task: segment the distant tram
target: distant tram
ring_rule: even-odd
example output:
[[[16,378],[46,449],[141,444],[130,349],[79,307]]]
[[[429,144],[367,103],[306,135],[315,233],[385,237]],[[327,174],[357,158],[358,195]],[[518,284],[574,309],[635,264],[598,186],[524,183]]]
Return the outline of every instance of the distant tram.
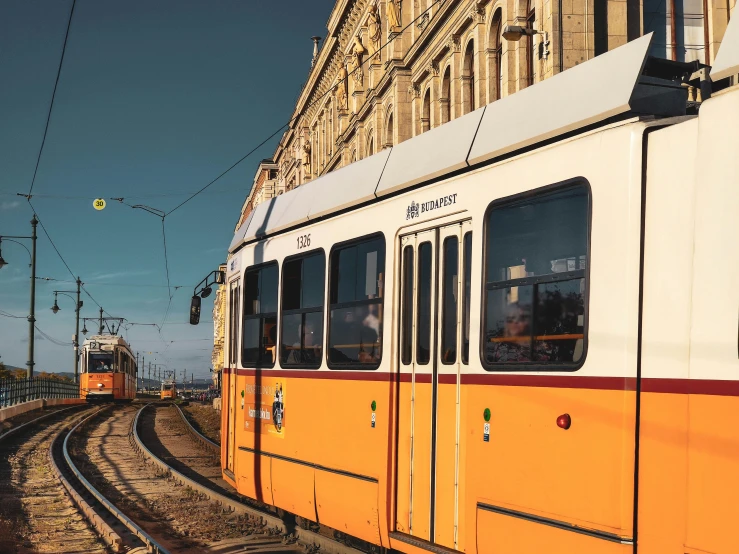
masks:
[[[160,398],[163,399],[169,398],[173,399],[176,398],[176,384],[174,379],[165,379],[161,385]]]
[[[137,370],[136,361],[127,342],[123,338],[113,335],[97,335],[85,340],[82,348],[80,362],[80,395],[89,402],[100,401],[130,401],[134,399],[136,394],[136,378]]]

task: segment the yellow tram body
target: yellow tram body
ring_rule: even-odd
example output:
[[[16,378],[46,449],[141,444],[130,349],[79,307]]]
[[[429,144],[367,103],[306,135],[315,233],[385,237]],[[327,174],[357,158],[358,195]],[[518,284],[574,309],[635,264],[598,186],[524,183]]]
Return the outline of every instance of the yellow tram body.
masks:
[[[123,338],[113,335],[97,335],[85,340],[81,349],[80,362],[80,396],[89,402],[100,401],[132,401],[136,395],[136,380],[137,370],[136,361],[127,343]]]
[[[378,546],[407,553],[458,552],[489,554],[666,554],[739,552],[739,535],[732,530],[739,514],[739,363],[737,356],[739,193],[735,134],[739,128],[739,86],[703,100],[699,115],[667,118],[630,108],[631,96],[645,98],[649,90],[635,92],[650,40],[643,37],[539,84],[257,205],[232,242],[227,270],[221,452],[223,476],[240,493]]]

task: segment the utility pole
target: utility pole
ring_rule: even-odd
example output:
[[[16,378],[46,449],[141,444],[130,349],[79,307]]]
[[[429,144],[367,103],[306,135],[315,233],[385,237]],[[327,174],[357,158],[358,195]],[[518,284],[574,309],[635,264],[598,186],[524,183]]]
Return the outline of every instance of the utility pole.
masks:
[[[149,385],[150,385],[151,381],[151,362],[149,362],[148,371],[149,369],[149,383],[150,381]]]
[[[139,358],[139,353],[137,350],[136,357],[136,381],[138,385],[138,376]]]
[[[36,268],[36,256],[37,228],[38,220],[34,212],[31,222],[32,226],[32,248],[31,265],[30,314],[28,318],[29,324],[29,359],[27,363],[27,379],[33,378],[34,360],[35,317],[35,290]]]
[[[191,391],[194,395],[194,373],[191,373]]]
[[[80,297],[81,281],[77,276],[76,281],[77,288],[76,291],[77,296],[76,309],[76,325],[73,345],[74,343],[74,382],[79,383],[79,321],[81,305]]]
[[[104,308],[100,307],[99,330],[99,335],[102,335],[103,333],[103,309]]]

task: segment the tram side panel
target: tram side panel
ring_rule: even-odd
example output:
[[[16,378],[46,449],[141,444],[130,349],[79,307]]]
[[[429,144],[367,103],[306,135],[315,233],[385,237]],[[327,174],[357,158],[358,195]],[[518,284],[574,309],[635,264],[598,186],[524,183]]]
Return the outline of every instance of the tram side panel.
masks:
[[[498,370],[494,364],[463,374],[462,408],[467,416],[461,445],[467,460],[461,481],[465,496],[464,546],[476,545],[476,552],[497,554],[526,552],[589,553],[631,552],[633,535],[636,359],[639,284],[641,149],[643,125],[635,124],[609,129],[544,149],[527,157],[469,177],[480,187],[494,183],[495,197],[486,196],[488,201],[527,192],[582,175],[590,185],[589,242],[587,261],[584,331],[587,342],[583,367],[558,372],[556,364],[546,364],[538,371],[517,372],[507,365]],[[483,325],[472,329],[472,353],[476,357],[496,356],[495,337],[487,337],[482,308],[487,304],[478,291],[472,295],[472,321]],[[480,239],[489,244],[497,238],[480,223],[475,250],[483,255],[474,259],[472,275],[483,276],[488,254]],[[557,426],[558,415],[569,414],[572,426],[566,430]],[[547,233],[554,235],[562,232],[556,223]],[[480,222],[487,216],[479,211],[472,217]],[[485,410],[490,410],[489,429],[485,424]],[[524,247],[518,254],[520,259],[530,253]]]

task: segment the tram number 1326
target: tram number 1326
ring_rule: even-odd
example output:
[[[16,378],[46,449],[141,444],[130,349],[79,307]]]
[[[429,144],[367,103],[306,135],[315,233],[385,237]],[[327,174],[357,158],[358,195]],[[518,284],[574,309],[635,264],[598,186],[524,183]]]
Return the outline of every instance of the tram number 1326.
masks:
[[[308,235],[302,235],[297,237],[297,247],[298,249],[302,249],[306,248],[310,246],[310,234],[306,234]]]

